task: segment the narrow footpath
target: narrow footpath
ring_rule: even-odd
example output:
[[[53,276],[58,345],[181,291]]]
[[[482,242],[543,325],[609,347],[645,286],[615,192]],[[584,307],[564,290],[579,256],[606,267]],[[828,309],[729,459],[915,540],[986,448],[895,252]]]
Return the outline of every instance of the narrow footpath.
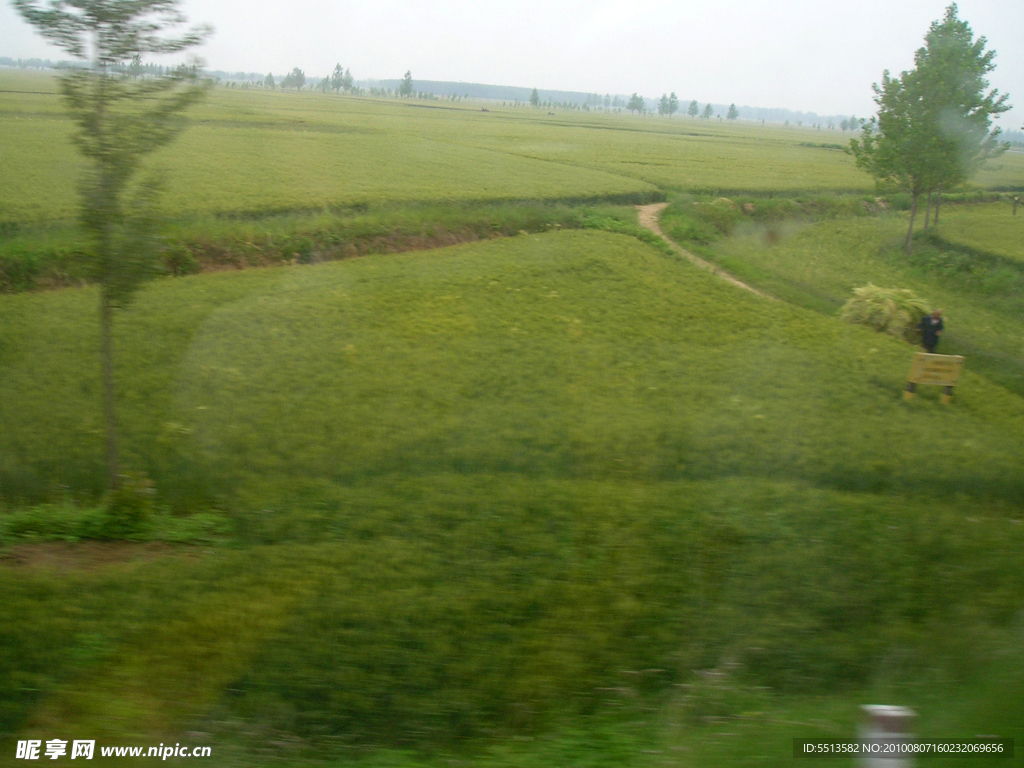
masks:
[[[639,224],[662,238],[677,253],[698,267],[714,274],[732,284],[764,298],[775,300],[775,298],[756,289],[733,276],[719,267],[687,251],[664,235],[659,225],[658,219],[661,212],[667,207],[668,203],[664,202],[635,207],[638,212]]]

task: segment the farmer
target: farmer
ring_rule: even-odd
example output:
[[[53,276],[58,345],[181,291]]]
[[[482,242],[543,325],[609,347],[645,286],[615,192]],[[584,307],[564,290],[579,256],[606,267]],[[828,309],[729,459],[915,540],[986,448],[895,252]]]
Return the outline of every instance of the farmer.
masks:
[[[925,315],[918,326],[921,333],[921,344],[928,353],[934,353],[939,340],[939,337],[944,328],[941,309],[937,309],[929,315]]]

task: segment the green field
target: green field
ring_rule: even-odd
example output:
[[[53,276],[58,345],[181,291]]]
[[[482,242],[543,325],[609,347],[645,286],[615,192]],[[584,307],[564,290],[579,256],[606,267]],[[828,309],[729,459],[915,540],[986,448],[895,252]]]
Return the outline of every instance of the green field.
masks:
[[[813,190],[870,190],[871,182],[838,147],[847,139],[837,132],[720,123],[685,119],[670,120],[560,111],[551,116],[540,110],[491,107],[483,114],[478,107],[327,96],[319,94],[218,89],[192,113],[193,127],[153,162],[169,172],[168,213],[180,214],[225,212],[255,214],[401,201],[565,199],[650,195],[660,189],[778,191]],[[5,135],[0,166],[0,221],[42,221],[72,217],[75,209],[75,185],[79,162],[68,139],[70,127],[51,78],[2,72],[0,86],[0,131]],[[1021,185],[1024,181],[1024,158],[1013,154],[977,180],[983,185]]]
[[[593,713],[607,688],[637,688],[662,701],[666,684],[730,658],[746,672],[735,692],[707,691],[709,711],[735,717],[771,687],[773,697],[906,683],[920,666],[937,665],[937,693],[960,665],[986,678],[987,650],[1010,643],[1020,586],[1020,511],[1024,400],[969,371],[953,410],[928,393],[909,405],[898,398],[910,350],[900,343],[796,308],[748,295],[625,235],[568,231],[359,261],[168,279],[149,286],[117,325],[126,462],[154,479],[162,502],[184,510],[214,507],[233,521],[243,549],[160,561],[66,580],[28,570],[3,583],[11,630],[7,669],[34,692],[5,700],[6,723],[35,731],[86,724],[112,741],[135,733],[158,739],[186,727],[216,731],[219,741],[257,748],[223,723],[294,733],[297,749],[328,750],[332,732],[346,743],[410,743],[558,725],[570,712]],[[92,289],[8,296],[0,306],[3,375],[0,485],[8,499],[38,500],[56,486],[99,490],[102,480]],[[643,744],[699,739],[703,714],[680,732],[665,725],[642,737]],[[940,629],[959,614],[974,648],[948,644]],[[71,594],[87,594],[88,600],[45,620],[39,612]],[[852,710],[839,706],[824,732],[848,728]],[[24,643],[44,626],[52,638],[27,654]],[[628,669],[661,669],[650,680],[622,678]],[[910,654],[883,674],[896,645]],[[797,706],[796,699],[771,699],[773,708]]]
[[[911,288],[934,306],[945,310],[947,327],[940,352],[967,355],[970,366],[1018,394],[1024,394],[1024,327],[1021,298],[1024,287],[1024,241],[1015,236],[1020,227],[1005,202],[982,205],[946,205],[943,209],[939,228],[921,239],[913,257],[906,257],[899,246],[908,224],[903,216],[836,219],[818,222],[793,220],[769,226],[750,221],[740,224],[734,237],[718,242],[708,254],[732,271],[788,301],[831,315],[852,295],[852,289],[871,282],[877,285]]]
[[[169,170],[165,263],[178,275],[149,282],[114,324],[123,466],[147,492],[127,513],[105,494],[96,286],[83,285],[72,218],[77,163],[51,78],[3,72],[0,104],[0,293],[0,325],[0,765],[20,738],[96,738],[101,744],[207,743],[220,765],[495,766],[789,765],[794,737],[853,735],[863,702],[913,705],[925,737],[989,733],[1024,739],[1024,348],[1022,238],[1006,201],[944,204],[940,227],[918,237],[913,258],[899,248],[907,220],[835,146],[842,133],[573,112],[217,89],[158,163]],[[941,351],[968,356],[952,406],[927,387],[911,402],[901,398],[913,346],[836,319],[852,288],[869,283],[910,288],[947,312]],[[664,231],[779,300],[760,298],[696,268],[638,225],[629,203],[669,198]],[[982,187],[1024,186],[1024,162],[1009,154],[975,181]]]
[[[940,217],[940,236],[951,244],[1024,263],[1024,204],[1014,217],[1012,201],[1008,200],[1000,204],[988,206],[962,206],[949,208]]]

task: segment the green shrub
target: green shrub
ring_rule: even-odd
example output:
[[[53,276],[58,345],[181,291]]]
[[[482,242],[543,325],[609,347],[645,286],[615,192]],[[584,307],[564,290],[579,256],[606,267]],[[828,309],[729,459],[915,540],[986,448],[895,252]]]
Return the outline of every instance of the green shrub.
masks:
[[[146,478],[135,475],[126,475],[117,489],[109,493],[106,500],[106,513],[100,538],[120,539],[143,533],[147,529],[155,495],[155,490],[151,481]]]
[[[176,516],[165,510],[146,505],[120,504],[111,509],[107,506],[80,506],[68,501],[31,506],[0,513],[0,546],[39,542],[68,542],[127,539],[179,543],[211,543],[229,538],[233,527],[230,521],[222,515],[209,512],[201,512],[186,516]]]
[[[844,306],[841,311],[841,318],[847,322],[869,326],[878,331],[912,343],[920,342],[918,326],[922,318],[931,311],[926,301],[916,296],[910,289],[881,288],[869,283],[869,285],[854,289],[854,296]]]
[[[0,543],[6,544],[24,541],[76,541],[88,538],[99,538],[106,521],[106,510],[102,507],[79,508],[69,502],[60,504],[45,504],[16,510],[0,515]]]
[[[728,198],[719,198],[711,203],[695,203],[694,207],[696,214],[700,219],[714,227],[720,234],[725,235],[731,234],[742,215],[738,205]]]
[[[163,257],[164,268],[172,275],[181,276],[197,273],[201,270],[201,264],[190,248],[182,244],[176,244],[165,250]]]

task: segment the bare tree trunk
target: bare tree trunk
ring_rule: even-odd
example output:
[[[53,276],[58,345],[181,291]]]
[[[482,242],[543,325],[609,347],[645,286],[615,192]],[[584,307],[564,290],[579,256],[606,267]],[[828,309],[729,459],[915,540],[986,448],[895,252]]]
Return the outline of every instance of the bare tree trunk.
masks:
[[[933,193],[929,191],[927,199],[926,213],[926,217],[924,225],[924,229],[926,230],[929,228],[931,216],[932,205],[932,201]]]
[[[119,464],[117,436],[113,366],[113,344],[112,333],[113,307],[105,287],[101,291],[100,314],[101,365],[103,382],[103,398],[106,439],[106,454],[109,489],[116,489],[119,484]]]
[[[917,208],[918,194],[912,194],[912,203],[910,213],[910,219],[906,242],[906,252],[908,256],[912,254],[912,241],[914,224]]]
[[[941,203],[941,187],[936,192],[935,213],[934,217],[933,226],[938,226],[939,220],[939,215]]]

